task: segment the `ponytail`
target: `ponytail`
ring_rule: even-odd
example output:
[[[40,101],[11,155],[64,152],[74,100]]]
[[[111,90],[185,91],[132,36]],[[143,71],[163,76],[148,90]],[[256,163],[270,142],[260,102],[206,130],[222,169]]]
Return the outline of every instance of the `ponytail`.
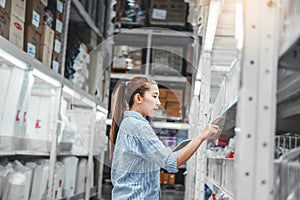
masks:
[[[114,146],[116,142],[117,136],[119,129],[119,127],[124,115],[124,113],[128,108],[127,101],[126,103],[125,96],[126,84],[127,83],[123,82],[121,83],[120,83],[115,92],[114,97],[115,98],[112,107],[112,123],[110,133],[110,158],[112,159],[113,154],[114,150]]]

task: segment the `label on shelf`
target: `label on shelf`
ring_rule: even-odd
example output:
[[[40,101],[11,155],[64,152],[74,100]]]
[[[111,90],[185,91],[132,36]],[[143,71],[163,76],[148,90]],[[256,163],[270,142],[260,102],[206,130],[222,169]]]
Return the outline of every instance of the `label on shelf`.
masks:
[[[32,16],[32,24],[37,28],[39,28],[40,20],[40,15],[35,11],[33,11]]]
[[[57,61],[53,60],[52,63],[52,70],[53,70],[58,73],[59,71],[59,63]]]
[[[153,9],[152,17],[153,19],[166,20],[167,12],[166,10],[157,9]]]
[[[56,19],[56,26],[55,30],[60,33],[62,33],[63,23],[58,19]]]
[[[57,10],[61,13],[63,13],[63,3],[59,0],[57,2]]]
[[[61,47],[61,42],[59,40],[55,39],[54,51],[57,53],[60,53]]]
[[[33,57],[37,56],[36,55],[36,46],[31,43],[27,43],[27,53]]]

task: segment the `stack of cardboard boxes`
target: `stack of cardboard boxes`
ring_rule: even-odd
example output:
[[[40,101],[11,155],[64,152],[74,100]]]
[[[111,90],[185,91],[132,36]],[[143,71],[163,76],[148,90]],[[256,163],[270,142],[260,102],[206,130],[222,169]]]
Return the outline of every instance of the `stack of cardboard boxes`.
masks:
[[[171,173],[167,173],[165,170],[161,170],[160,173],[160,184],[169,185],[174,185],[175,183],[175,174]]]
[[[40,42],[42,30],[43,21],[44,7],[48,5],[43,4],[40,0],[35,1],[27,2],[26,7],[25,23],[24,44],[24,51],[25,51],[30,55],[35,58],[39,57],[38,56],[40,46]]]
[[[20,48],[23,49],[24,29],[25,14],[25,10],[26,0],[3,0],[1,1],[0,2],[0,31],[1,35],[7,39]]]
[[[44,16],[45,8],[48,8],[48,0],[33,0],[29,1],[23,0],[0,0],[0,35],[7,39],[21,49],[22,49],[30,55],[44,63],[49,67],[51,67],[58,72],[59,64],[61,57],[61,47],[63,23],[63,7],[64,9],[63,1],[59,0],[49,0],[51,5],[55,4],[55,8],[53,14],[55,31],[48,25],[44,24]]]
[[[177,117],[182,118],[182,90],[176,89],[161,88],[159,89],[160,93],[160,96],[159,96],[161,104],[161,106],[163,106],[166,111],[167,117]]]
[[[62,43],[63,27],[64,15],[63,17],[64,7],[64,1],[60,0],[52,0],[50,5],[49,6],[50,9],[53,14],[54,18],[54,35],[52,61],[52,69],[57,72],[60,73],[61,73],[60,65],[62,57],[61,52],[62,54]]]

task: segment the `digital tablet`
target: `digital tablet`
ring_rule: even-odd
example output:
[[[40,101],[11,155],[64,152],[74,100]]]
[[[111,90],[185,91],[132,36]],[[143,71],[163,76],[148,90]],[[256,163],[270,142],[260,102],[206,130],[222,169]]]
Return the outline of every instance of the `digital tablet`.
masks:
[[[175,151],[177,151],[185,147],[191,140],[192,139],[187,139],[182,141],[173,149],[173,153]]]

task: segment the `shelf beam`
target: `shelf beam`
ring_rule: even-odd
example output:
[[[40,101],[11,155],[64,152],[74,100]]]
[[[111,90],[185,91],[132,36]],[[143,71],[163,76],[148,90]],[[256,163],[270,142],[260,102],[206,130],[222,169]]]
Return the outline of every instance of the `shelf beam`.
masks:
[[[88,13],[87,13],[85,9],[82,5],[79,0],[72,0],[72,4],[74,5],[77,10],[78,14],[81,15],[83,19],[86,23],[98,36],[103,37],[98,28],[97,28],[95,24]]]

